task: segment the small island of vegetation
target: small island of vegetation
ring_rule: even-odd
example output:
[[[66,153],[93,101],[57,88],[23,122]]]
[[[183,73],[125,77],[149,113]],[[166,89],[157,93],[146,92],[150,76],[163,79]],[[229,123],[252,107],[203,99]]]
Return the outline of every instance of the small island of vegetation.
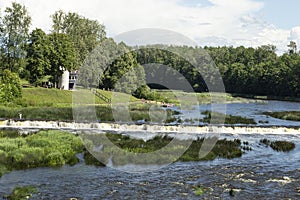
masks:
[[[280,112],[266,112],[263,114],[271,116],[272,117],[285,120],[296,121],[300,121],[300,111],[284,111]]]
[[[277,151],[288,152],[293,150],[293,148],[294,150],[296,146],[293,142],[285,141],[271,141],[267,139],[263,139],[259,141],[261,142],[259,143],[266,145],[266,146],[270,146],[273,150]]]

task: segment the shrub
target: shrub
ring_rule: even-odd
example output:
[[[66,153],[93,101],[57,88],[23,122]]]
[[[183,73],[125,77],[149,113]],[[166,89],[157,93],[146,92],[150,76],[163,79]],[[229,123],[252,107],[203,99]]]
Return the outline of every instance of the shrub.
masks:
[[[265,146],[270,146],[273,150],[278,151],[288,152],[294,149],[295,148],[295,144],[293,142],[285,141],[271,141],[267,139],[262,139],[261,138],[260,143],[267,145]]]
[[[291,142],[285,141],[273,141],[275,142],[271,142],[270,147],[275,150],[278,151],[288,152],[294,149],[295,148],[295,144]]]
[[[5,199],[6,198],[10,200],[24,200],[28,199],[34,194],[38,192],[39,191],[35,188],[37,187],[31,186],[26,186],[20,187],[22,186],[19,186],[15,187],[10,195],[6,195]]]
[[[59,166],[63,166],[65,163],[65,161],[61,153],[57,151],[53,152],[52,152],[48,154],[46,158],[47,164],[47,166],[54,167]]]

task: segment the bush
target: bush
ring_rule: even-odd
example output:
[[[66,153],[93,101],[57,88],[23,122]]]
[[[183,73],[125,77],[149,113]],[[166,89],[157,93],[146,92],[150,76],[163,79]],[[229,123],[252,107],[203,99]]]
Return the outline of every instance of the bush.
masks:
[[[270,147],[275,150],[278,151],[288,152],[294,149],[295,148],[295,144],[291,142],[285,141],[273,141],[275,142],[271,142]]]
[[[26,186],[20,187],[22,186],[19,186],[15,187],[10,195],[7,195],[4,197],[10,200],[24,200],[28,199],[34,194],[38,192],[39,191],[35,188],[37,187],[31,186]]]
[[[13,158],[13,162],[12,164],[13,168],[17,169],[21,169],[32,168],[40,166],[44,166],[44,151],[42,148],[34,147],[30,147],[26,146],[19,149],[17,149],[11,153],[11,155]]]
[[[272,117],[285,120],[296,121],[300,121],[300,111],[283,111],[281,112],[265,112],[262,114],[268,115]]]
[[[12,72],[7,69],[5,69],[2,74],[2,76],[0,80],[0,99],[4,102],[13,102],[17,99],[21,97],[22,97],[22,87],[20,79],[18,75],[18,74]]]
[[[271,141],[267,139],[262,139],[261,138],[260,143],[267,145],[265,146],[270,146],[273,150],[278,151],[288,152],[294,149],[295,148],[295,144],[293,142],[285,141]]]
[[[46,166],[54,167],[55,166],[61,166],[67,163],[72,165],[77,163],[78,161],[76,154],[83,152],[84,148],[80,138],[72,134],[66,132],[58,131],[42,131],[34,135],[30,135],[26,137],[12,138],[5,137],[0,139],[0,166],[3,165],[7,169],[11,170],[16,169],[21,169],[37,167]]]
[[[15,130],[9,130],[3,129],[5,130],[0,130],[0,138],[8,137],[9,138],[16,138],[20,136],[19,132]]]
[[[65,161],[61,153],[57,151],[53,152],[52,152],[48,154],[46,158],[47,162],[47,166],[54,167],[59,166],[63,166],[65,163]]]

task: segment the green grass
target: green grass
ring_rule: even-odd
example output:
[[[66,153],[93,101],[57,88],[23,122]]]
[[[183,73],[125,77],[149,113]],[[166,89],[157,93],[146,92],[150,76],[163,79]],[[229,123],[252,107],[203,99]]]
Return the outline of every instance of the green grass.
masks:
[[[16,186],[11,193],[12,194],[6,195],[5,194],[5,199],[12,200],[23,200],[30,199],[31,196],[32,198],[32,195],[38,193],[38,191],[35,186]]]
[[[268,115],[272,117],[285,120],[296,121],[300,121],[300,111],[284,111],[282,112],[264,112],[265,115]]]
[[[20,101],[21,106],[26,107],[30,107],[50,106],[48,107],[54,106],[58,106],[71,105],[72,103],[72,91],[61,90],[55,89],[51,89],[35,87],[33,88],[24,88],[23,91],[23,97]]]
[[[193,191],[196,196],[200,196],[204,194],[205,193],[205,189],[201,186],[194,186],[194,187]]]
[[[79,115],[77,115],[75,119],[73,117],[73,107],[18,107],[14,108],[8,107],[0,107],[0,118],[14,119],[18,119],[18,113],[22,113],[22,118],[26,120],[41,120],[66,121],[73,121],[71,120],[82,121],[95,121],[93,112],[96,112],[97,120],[102,121],[115,121],[112,109],[110,105],[98,105],[94,106],[84,106],[80,107]],[[138,120],[144,120],[147,122],[160,122],[161,116],[160,110],[152,110],[151,115],[149,114],[150,104],[131,104],[129,108],[130,119],[124,118],[121,122],[134,122]],[[172,115],[176,113],[168,109],[166,112],[166,123],[175,121],[176,119]],[[119,109],[123,108],[128,109],[122,106],[114,108],[115,111],[119,111]]]
[[[209,153],[203,157],[199,157],[199,151],[204,141],[203,137],[193,141],[186,151],[181,155],[181,154],[185,149],[185,142],[180,140],[175,139],[176,146],[167,146],[173,139],[173,138],[166,136],[157,136],[152,139],[145,141],[141,139],[133,139],[127,136],[117,134],[95,135],[85,135],[84,141],[88,144],[92,144],[95,146],[99,146],[104,145],[103,152],[99,153],[94,150],[93,154],[100,158],[103,163],[107,164],[108,160],[113,154],[112,161],[114,165],[124,165],[129,160],[125,160],[125,158],[131,160],[132,164],[165,164],[165,162],[171,162],[180,161],[184,162],[195,161],[204,161],[213,160],[217,158],[225,158],[230,159],[240,157],[242,156],[241,143],[239,140],[234,140],[232,141],[224,139],[218,140],[215,145]],[[133,155],[129,155],[125,156],[126,152],[137,153],[147,153],[162,149],[164,153],[158,153],[148,154],[144,157],[133,157]],[[106,140],[102,137],[107,137],[113,143],[117,146],[123,150],[112,149],[109,147],[105,147],[106,145],[102,142]],[[179,160],[177,156],[180,156]]]
[[[97,114],[99,120],[104,121],[113,121],[113,118],[110,104],[109,104],[96,96],[88,90],[79,89],[74,95],[72,91],[68,91],[56,89],[51,89],[36,87],[32,88],[23,88],[23,95],[22,99],[19,99],[16,103],[7,105],[7,104],[0,103],[0,118],[18,118],[18,114],[22,112],[22,118],[30,120],[73,120],[72,106],[73,106],[73,97],[76,97],[76,101],[74,103],[78,103],[82,106],[86,106],[87,110],[91,110],[95,106]],[[125,94],[116,92],[98,90],[101,94],[109,99],[112,97],[114,105],[123,105],[128,102],[134,106],[134,104],[141,104],[140,100],[130,95]],[[143,119],[145,114],[137,110],[131,113],[133,119]],[[140,109],[144,112],[146,109]]]
[[[168,102],[178,104],[185,104],[189,105],[191,102],[195,102],[199,104],[204,104],[211,103],[213,100],[214,104],[216,102],[225,103],[225,101],[230,102],[249,102],[249,99],[244,98],[240,97],[236,97],[228,93],[192,93],[180,91],[176,91],[174,92],[167,90],[157,90],[158,93],[165,98],[165,102]]]
[[[104,152],[101,156],[107,160],[101,163],[90,154],[85,148],[89,148],[89,144],[97,145],[101,143],[101,137],[108,137],[113,143],[121,148],[126,152],[143,153],[153,152],[164,147],[171,142],[172,138],[159,136],[147,141],[129,138],[130,137],[116,134],[97,135],[93,134],[84,139],[86,146],[83,145],[81,138],[69,133],[61,131],[41,131],[35,134],[24,136],[20,136],[15,130],[0,130],[0,176],[10,171],[15,170],[39,167],[59,167],[67,164],[74,165],[79,161],[75,154],[84,153],[84,157],[86,164],[93,164],[99,166],[103,166],[107,164],[110,152],[110,148],[104,148]],[[200,138],[192,142],[188,149],[177,161],[197,161],[212,160],[219,157],[230,159],[242,156],[241,143],[239,140],[230,141],[225,139],[218,141],[210,153],[204,157],[199,157],[199,151],[204,140]],[[176,161],[177,157],[169,157],[169,155],[176,155],[177,151],[181,152],[183,147],[182,142],[178,140],[175,147],[166,147],[167,158],[163,154],[155,154],[147,160],[134,160],[133,163],[138,164],[151,164],[164,162],[168,158],[172,162]],[[113,163],[116,165],[122,165],[125,163],[124,154],[120,153],[113,157]],[[87,143],[92,140],[93,143]]]
[[[23,98],[18,102],[21,106],[26,107],[42,107],[46,106],[51,107],[56,107],[71,106],[72,104],[73,91],[54,89],[55,88],[50,89],[38,87],[32,88],[23,88]],[[89,90],[85,90],[81,89],[74,94],[79,95],[83,102],[89,102],[93,98],[96,104],[108,104],[106,102],[92,94]],[[112,94],[116,97],[123,102],[129,98],[131,102],[132,101],[137,101],[137,99],[133,97],[126,94],[108,91],[98,90],[100,93],[110,99]]]
[[[80,138],[72,134],[66,132],[58,131],[42,131],[36,134],[25,137],[18,136],[15,131],[1,130],[0,147],[0,167],[1,171],[0,174],[13,170],[40,167],[46,166],[53,167],[61,166],[65,164],[75,165],[78,161],[76,154],[84,151],[84,147]]]
[[[94,102],[94,104],[109,104],[97,96],[96,96],[89,90],[82,89],[75,91],[61,90],[52,88],[32,87],[30,88],[23,88],[22,98],[17,100],[14,104],[9,104],[10,107],[64,107],[68,107],[72,106],[73,95],[81,98],[76,101],[89,102]],[[101,94],[109,99],[113,96],[114,102],[118,101],[121,102],[136,102],[140,100],[130,95],[122,93],[108,91],[98,90]],[[5,107],[8,105],[0,103],[0,107]],[[72,93],[75,92],[75,95]]]

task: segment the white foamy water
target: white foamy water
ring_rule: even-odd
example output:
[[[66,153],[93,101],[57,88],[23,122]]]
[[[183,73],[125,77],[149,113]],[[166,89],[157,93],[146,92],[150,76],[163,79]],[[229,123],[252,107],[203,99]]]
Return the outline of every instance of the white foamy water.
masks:
[[[203,126],[169,125],[144,124],[140,125],[133,124],[107,123],[83,123],[67,122],[45,121],[19,121],[5,120],[0,122],[0,128],[11,128],[24,130],[28,129],[33,130],[45,129],[56,130],[69,130],[74,131],[89,130],[93,132],[113,131],[114,132],[127,132],[150,133],[176,133],[199,134],[219,133],[238,134],[300,134],[300,127],[266,126],[267,127],[257,126],[227,126],[221,125]]]

